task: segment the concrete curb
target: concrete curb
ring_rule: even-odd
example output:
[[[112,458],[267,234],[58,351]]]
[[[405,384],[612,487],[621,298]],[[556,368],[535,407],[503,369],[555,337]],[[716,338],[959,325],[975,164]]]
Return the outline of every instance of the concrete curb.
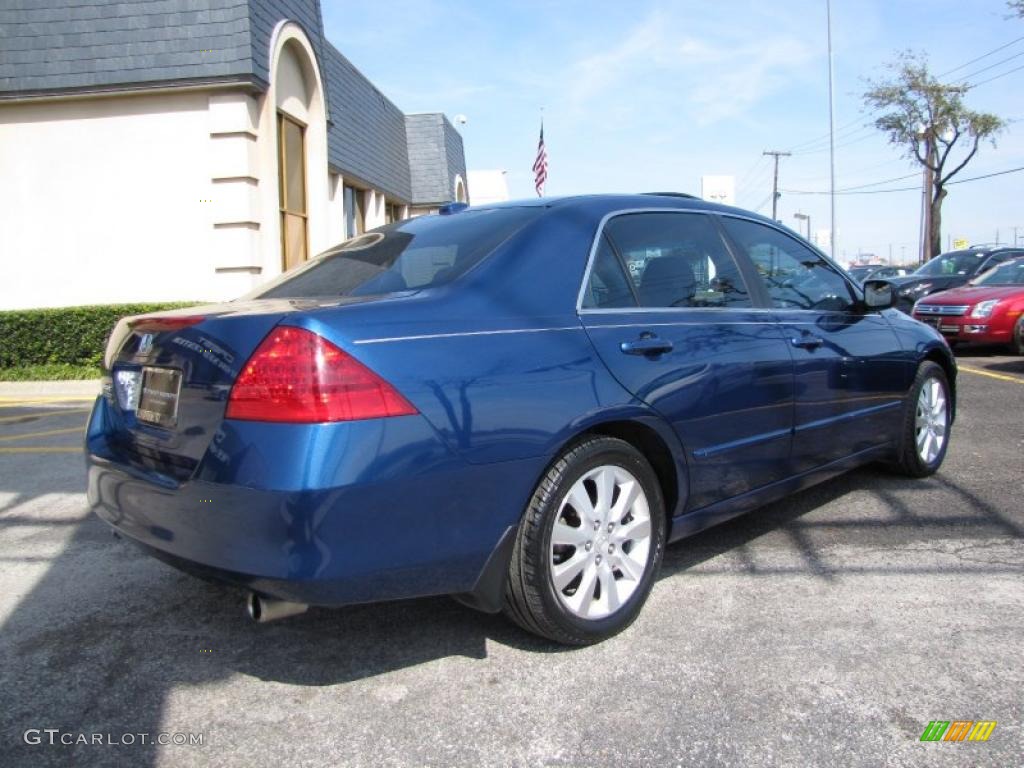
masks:
[[[98,378],[94,380],[50,381],[0,382],[0,398],[42,398],[51,399],[64,397],[77,398],[96,396],[100,393],[100,382]]]

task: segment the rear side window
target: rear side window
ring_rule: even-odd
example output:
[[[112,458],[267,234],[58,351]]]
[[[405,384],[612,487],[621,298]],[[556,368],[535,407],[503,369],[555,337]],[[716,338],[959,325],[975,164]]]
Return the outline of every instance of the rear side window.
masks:
[[[517,231],[543,213],[544,207],[469,209],[447,216],[432,215],[394,223],[355,237],[280,277],[244,298],[317,298],[383,294],[438,286],[450,282],[478,263]]]
[[[583,308],[613,308],[636,307],[636,300],[628,279],[620,261],[610,244],[606,235],[602,234],[592,268],[587,291],[584,296]]]
[[[771,227],[745,220],[723,217],[722,222],[730,236],[747,252],[764,282],[773,305],[779,308],[809,310],[844,311],[854,308],[853,296],[846,280],[822,258],[796,240]]]
[[[608,281],[597,268],[599,260],[610,262],[613,253],[624,267],[638,306],[652,308],[745,307],[751,306],[747,288],[736,264],[727,251],[713,222],[706,215],[670,212],[653,212],[616,216],[605,225],[604,237],[608,241],[597,254],[591,277],[592,291],[599,280],[607,286]]]

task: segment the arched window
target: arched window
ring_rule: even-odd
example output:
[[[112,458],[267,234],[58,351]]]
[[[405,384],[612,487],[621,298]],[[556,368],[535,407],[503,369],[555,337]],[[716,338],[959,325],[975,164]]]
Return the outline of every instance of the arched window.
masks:
[[[455,192],[455,202],[467,202],[466,188],[461,176],[456,176],[454,194]]]

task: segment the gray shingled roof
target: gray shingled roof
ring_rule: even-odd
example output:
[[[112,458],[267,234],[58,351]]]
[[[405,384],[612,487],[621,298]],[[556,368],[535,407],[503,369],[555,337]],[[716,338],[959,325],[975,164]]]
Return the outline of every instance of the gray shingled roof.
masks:
[[[326,84],[329,102],[333,105],[328,131],[330,164],[346,174],[377,187],[407,203],[414,199],[410,179],[409,156],[407,148],[405,119],[401,110],[389,100],[340,53],[329,42],[324,49],[323,67],[326,71]]]
[[[411,114],[405,116],[413,199],[417,202],[434,204],[452,201],[456,173],[462,175],[464,182],[466,177],[463,147],[461,136],[443,114],[438,113]]]
[[[245,82],[264,89],[269,81],[269,44],[274,27],[285,18],[301,24],[319,56],[328,105],[329,163],[339,171],[405,202],[434,203],[450,200],[455,172],[466,176],[461,137],[442,115],[418,115],[408,118],[324,38],[320,0],[140,0],[132,3],[115,0],[4,0],[0,12],[0,99],[81,91],[112,90],[166,83]],[[409,125],[416,137],[416,149],[406,141]]]
[[[102,0],[6,0],[0,10],[0,95],[98,88],[165,81],[241,78],[252,75],[253,63],[249,1],[239,0],[217,3],[207,0],[152,0],[131,3]]]

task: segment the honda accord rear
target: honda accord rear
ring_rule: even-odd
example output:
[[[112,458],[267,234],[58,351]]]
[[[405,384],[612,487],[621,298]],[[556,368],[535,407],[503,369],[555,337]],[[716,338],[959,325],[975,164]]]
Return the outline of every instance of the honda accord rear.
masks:
[[[350,241],[240,301],[121,320],[111,336],[106,355],[103,395],[95,402],[87,433],[89,503],[118,532],[181,569],[243,586],[263,596],[305,603],[338,604],[430,594],[469,592],[528,492],[521,464],[533,465],[542,459],[473,463],[442,432],[451,427],[431,385],[436,358],[416,371],[416,356],[369,338],[421,332],[425,321],[463,326],[470,309],[448,299],[451,282],[473,268],[543,211],[528,207],[405,222]],[[463,316],[447,320],[440,304]]]

